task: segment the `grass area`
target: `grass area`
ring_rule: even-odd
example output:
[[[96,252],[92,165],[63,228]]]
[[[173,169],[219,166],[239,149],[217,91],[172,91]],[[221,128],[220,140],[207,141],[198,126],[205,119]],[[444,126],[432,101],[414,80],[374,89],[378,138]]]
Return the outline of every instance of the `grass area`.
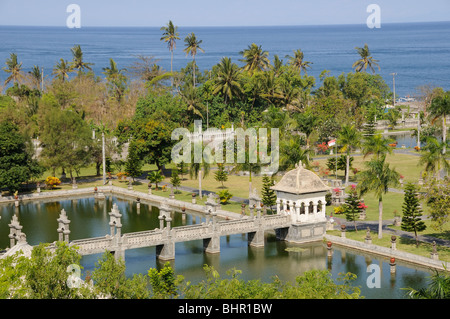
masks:
[[[417,248],[415,239],[397,237],[397,242],[396,246],[397,250],[406,252],[430,258],[429,257],[433,249],[432,244],[421,242]],[[378,234],[374,232],[371,232],[372,244],[384,247],[391,248],[391,234],[384,233],[381,239],[378,238]],[[358,241],[364,242],[366,235],[366,230],[352,231],[354,230],[348,230],[346,233],[346,238]],[[437,245],[437,250],[440,260],[450,262],[450,247],[441,246]],[[340,236],[341,231],[336,230],[331,231],[326,232],[331,235]]]
[[[390,167],[395,169],[398,173],[404,176],[404,185],[408,182],[416,183],[420,176],[420,172],[424,170],[424,165],[419,165],[419,158],[421,157],[407,154],[396,154],[392,153],[394,154],[387,155],[386,160],[390,165]],[[351,166],[361,171],[365,169],[364,161],[365,162],[371,159],[369,156],[365,158],[362,156],[354,156],[354,160]],[[326,163],[328,159],[318,159],[317,161],[322,168],[327,168]],[[345,172],[341,170],[338,170],[337,175],[338,179],[345,180]],[[356,176],[351,172],[349,180],[352,182],[357,182]],[[329,178],[334,179],[335,177],[335,172],[334,170],[330,172]],[[398,188],[402,188],[399,185]]]

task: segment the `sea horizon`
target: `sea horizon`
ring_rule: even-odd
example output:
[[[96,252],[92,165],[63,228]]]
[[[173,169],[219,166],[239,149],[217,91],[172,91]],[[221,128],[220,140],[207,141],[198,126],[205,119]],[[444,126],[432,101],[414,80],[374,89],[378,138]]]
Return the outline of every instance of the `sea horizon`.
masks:
[[[381,75],[389,87],[393,90],[393,78],[391,74],[396,73],[396,92],[398,97],[414,95],[418,87],[425,85],[442,87],[446,90],[450,90],[450,21],[439,21],[435,22],[401,22],[383,23],[379,29],[370,29],[364,24],[345,24],[234,26],[179,26],[180,39],[174,52],[174,69],[179,70],[192,60],[183,51],[184,45],[183,38],[193,31],[202,42],[205,53],[196,54],[196,62],[201,71],[208,70],[226,56],[231,58],[233,62],[241,65],[239,52],[255,42],[268,52],[272,61],[275,53],[286,62],[285,55],[292,55],[294,50],[301,49],[305,55],[305,60],[312,62],[312,67],[307,74],[316,77],[316,87],[320,85],[319,74],[326,69],[332,77],[354,71],[351,64],[359,58],[355,48],[368,44],[373,57],[378,60],[381,68],[375,72]],[[110,57],[114,59],[120,68],[128,68],[139,55],[152,56],[164,70],[170,70],[170,55],[166,43],[160,41],[161,35],[160,27],[152,26],[83,26],[79,29],[70,29],[64,26],[54,26],[0,25],[0,39],[2,43],[0,50],[0,65],[4,63],[11,53],[16,53],[23,64],[23,71],[28,72],[35,64],[44,67],[47,77],[60,58],[70,61],[72,57],[69,49],[78,44],[82,46],[85,61],[94,63],[94,73],[102,77],[102,68],[108,66]],[[4,81],[6,73],[0,70],[0,82]]]

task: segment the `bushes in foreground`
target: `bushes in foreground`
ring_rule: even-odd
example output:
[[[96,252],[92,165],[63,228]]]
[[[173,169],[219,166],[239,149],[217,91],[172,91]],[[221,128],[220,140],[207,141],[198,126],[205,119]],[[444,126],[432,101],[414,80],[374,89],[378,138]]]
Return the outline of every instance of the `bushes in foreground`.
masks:
[[[121,260],[117,261],[111,253],[105,252],[96,264],[92,274],[87,273],[84,280],[81,280],[80,256],[75,248],[63,242],[58,242],[53,253],[47,247],[48,245],[42,244],[33,249],[31,258],[15,255],[0,260],[0,298],[35,299],[95,299],[100,298],[123,299],[167,299],[176,298],[199,299],[305,299],[360,298],[360,289],[349,284],[357,277],[350,273],[338,278],[343,282],[338,284],[331,278],[331,274],[325,270],[314,270],[306,272],[296,278],[295,282],[285,282],[276,277],[270,282],[266,283],[259,280],[252,280],[246,281],[240,278],[241,271],[234,269],[227,272],[229,278],[221,278],[218,272],[212,267],[205,264],[204,268],[206,279],[196,284],[185,281],[183,276],[176,274],[168,262],[161,270],[151,268],[147,274],[136,274],[131,277],[125,276],[125,262]]]

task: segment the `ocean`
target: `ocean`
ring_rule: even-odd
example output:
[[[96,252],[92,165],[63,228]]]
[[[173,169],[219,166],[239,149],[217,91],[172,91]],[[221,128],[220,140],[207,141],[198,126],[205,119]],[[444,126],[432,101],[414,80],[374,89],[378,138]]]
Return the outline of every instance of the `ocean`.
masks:
[[[396,73],[395,86],[397,97],[415,96],[418,87],[424,85],[442,87],[446,90],[450,90],[450,22],[382,24],[380,29],[370,29],[365,25],[250,27],[179,27],[180,38],[174,52],[174,71],[183,68],[192,59],[184,53],[184,38],[193,31],[202,42],[201,46],[206,53],[198,53],[196,59],[197,64],[202,71],[209,69],[226,56],[241,66],[239,52],[247,48],[250,44],[255,43],[269,52],[271,60],[275,54],[286,61],[285,55],[292,55],[294,50],[300,49],[304,52],[305,60],[313,63],[308,74],[316,77],[316,84],[320,85],[319,74],[324,70],[328,70],[332,76],[353,71],[352,65],[359,57],[354,47],[362,47],[367,43],[373,57],[378,60],[381,70],[376,69],[393,91],[393,78],[392,73]],[[108,67],[110,57],[117,62],[119,68],[126,68],[132,65],[138,55],[153,56],[164,69],[170,70],[170,53],[165,42],[160,41],[162,33],[158,27],[83,27],[79,29],[71,29],[63,27],[40,27],[0,26],[0,65],[3,66],[10,53],[16,53],[26,73],[36,64],[44,68],[44,75],[50,76],[53,66],[62,58],[72,60],[70,49],[78,43],[84,51],[84,61],[94,63],[93,70],[99,76],[103,76],[101,68]],[[6,79],[7,73],[0,70],[0,82]]]

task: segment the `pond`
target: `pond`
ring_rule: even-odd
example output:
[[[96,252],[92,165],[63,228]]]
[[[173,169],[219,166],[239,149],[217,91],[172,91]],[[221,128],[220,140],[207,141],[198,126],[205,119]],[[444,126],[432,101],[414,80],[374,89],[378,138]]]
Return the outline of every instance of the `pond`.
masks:
[[[223,278],[227,277],[226,271],[235,268],[242,271],[241,278],[246,280],[257,279],[268,282],[276,275],[282,280],[293,280],[304,272],[313,269],[328,269],[335,280],[342,273],[352,272],[358,276],[352,284],[361,288],[361,295],[368,299],[395,299],[404,298],[406,291],[401,288],[411,287],[417,289],[425,287],[432,272],[428,269],[409,264],[398,262],[396,274],[391,276],[389,262],[387,258],[333,245],[333,256],[328,259],[326,245],[321,242],[296,245],[282,241],[276,241],[274,234],[266,233],[265,248],[248,247],[246,234],[221,237],[221,253],[212,255],[203,253],[203,240],[176,243],[175,261],[171,262],[177,274],[183,275],[185,279],[194,283],[205,279],[203,265],[207,264],[217,269]],[[52,242],[58,239],[57,222],[61,209],[65,209],[70,222],[70,240],[103,236],[109,233],[109,214],[113,204],[116,203],[122,215],[123,233],[148,230],[159,227],[158,208],[148,203],[143,202],[138,210],[134,201],[112,195],[103,200],[88,198],[80,198],[55,201],[42,201],[24,202],[17,208],[12,204],[0,204],[0,247],[4,248],[9,246],[9,224],[14,213],[17,215],[29,244],[36,245],[42,242]],[[130,250],[125,251],[126,271],[129,276],[135,273],[146,273],[151,268],[161,268],[164,263],[157,260],[155,247]],[[182,214],[174,212],[173,223],[175,227],[187,224],[200,223],[206,220],[202,216],[189,213],[183,218]],[[370,288],[367,282],[372,273],[367,271],[368,265],[378,265],[380,272],[380,288]],[[101,254],[82,257],[83,275],[95,269],[95,263],[100,259]]]

